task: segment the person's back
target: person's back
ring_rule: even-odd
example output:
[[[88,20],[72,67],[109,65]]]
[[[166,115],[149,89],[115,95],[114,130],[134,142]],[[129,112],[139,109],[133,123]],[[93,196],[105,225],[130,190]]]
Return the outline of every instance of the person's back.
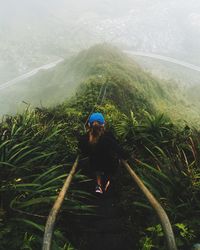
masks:
[[[105,172],[108,173],[112,173],[116,167],[116,166],[118,162],[118,157],[123,158],[123,152],[118,145],[113,135],[109,132],[105,132],[105,133],[101,135],[99,139],[96,143],[92,144],[89,141],[89,134],[88,134],[81,138],[80,145],[82,152],[85,152],[85,155],[89,156],[91,166],[93,166],[93,168],[97,170],[100,169]]]
[[[102,187],[102,182],[101,177],[102,175],[106,176],[109,181],[108,184],[110,183],[110,178],[115,172],[119,162],[119,158],[126,158],[127,156],[123,150],[118,144],[112,133],[105,131],[105,121],[103,115],[100,113],[93,113],[90,117],[88,124],[89,125],[89,129],[88,133],[81,138],[79,142],[79,147],[82,152],[85,156],[89,156],[90,163],[92,170],[96,173],[97,179],[97,186],[96,191],[103,194]]]

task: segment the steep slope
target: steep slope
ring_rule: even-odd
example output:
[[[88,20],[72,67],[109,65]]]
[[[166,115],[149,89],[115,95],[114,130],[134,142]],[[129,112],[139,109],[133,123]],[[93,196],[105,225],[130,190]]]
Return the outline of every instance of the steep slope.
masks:
[[[187,121],[196,121],[199,117],[200,114],[197,108],[193,106],[191,102],[185,97],[185,93],[181,87],[174,81],[162,80],[143,70],[134,60],[115,48],[104,44],[92,47],[88,50],[82,52],[74,59],[73,66],[77,72],[85,72],[85,82],[90,77],[94,82],[98,78],[101,83],[110,84],[112,83],[119,92],[124,89],[123,94],[121,92],[121,99],[118,99],[119,107],[125,106],[123,101],[130,102],[129,108],[135,110],[135,106],[139,109],[145,108],[153,112],[157,111],[165,113],[175,120],[184,119]],[[114,95],[107,93],[111,100],[114,98]],[[129,98],[127,98],[127,93],[129,93]],[[122,97],[126,95],[126,99]]]
[[[145,71],[149,72],[160,79],[161,81],[165,80],[165,81],[177,83],[179,87],[179,95],[188,105],[186,106],[190,106],[192,111],[196,110],[199,115],[200,99],[199,94],[200,88],[199,84],[200,80],[200,71],[189,68],[173,63],[160,60],[155,58],[151,58],[140,56],[134,55],[133,58]],[[180,94],[181,91],[181,96]]]
[[[153,112],[159,111],[165,113],[175,120],[182,119],[188,120],[193,120],[198,116],[197,112],[184,98],[177,84],[159,80],[146,72],[130,58],[115,48],[105,44],[91,47],[90,49],[82,51],[78,55],[64,61],[49,71],[41,71],[35,76],[3,91],[0,94],[1,113],[6,113],[12,111],[14,105],[15,111],[18,103],[24,101],[36,105],[54,105],[63,101],[74,93],[79,85],[83,82],[99,82],[99,84],[105,84],[112,85],[112,88],[108,88],[106,96],[111,100],[114,98],[113,91],[118,91],[121,97],[118,103],[121,108],[125,102],[130,104],[125,107],[136,111],[144,109]]]

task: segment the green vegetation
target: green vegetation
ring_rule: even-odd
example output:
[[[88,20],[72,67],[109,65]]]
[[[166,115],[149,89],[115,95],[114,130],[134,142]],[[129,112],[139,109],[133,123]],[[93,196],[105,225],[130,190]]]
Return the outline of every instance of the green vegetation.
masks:
[[[42,70],[37,75],[6,89],[2,90],[0,97],[1,114],[9,113],[17,110],[20,111],[24,106],[23,101],[35,106],[54,106],[60,103],[75,94],[77,88],[81,83],[91,81],[99,82],[99,84],[106,83],[112,83],[116,92],[119,85],[127,86],[128,91],[125,92],[127,96],[129,92],[129,103],[124,104],[125,97],[121,96],[117,102],[121,100],[125,108],[134,110],[137,106],[137,110],[144,108],[150,110],[155,113],[158,112],[164,113],[176,122],[180,122],[184,120],[190,125],[199,124],[200,115],[199,110],[193,103],[193,97],[187,96],[182,88],[175,81],[165,81],[154,77],[150,74],[146,72],[130,58],[117,49],[105,44],[95,46],[81,52],[76,56],[65,60],[54,68],[47,71]],[[112,93],[110,93],[110,98],[113,98]]]
[[[195,107],[196,106],[199,110],[200,106],[200,97],[199,99],[200,88],[199,84],[197,85],[191,86],[191,87],[187,89],[186,95],[187,99],[191,101]]]
[[[200,132],[183,123],[175,123],[187,111],[183,108],[178,117],[170,116],[177,93],[145,73],[129,59],[113,48],[97,46],[81,53],[70,62],[73,69],[79,71],[81,76],[85,76],[75,95],[61,104],[51,108],[28,108],[24,113],[13,116],[4,116],[0,126],[0,179],[1,183],[0,192],[0,234],[1,244],[0,249],[41,249],[42,239],[46,217],[70,169],[77,153],[77,135],[84,133],[84,124],[92,108],[105,114],[107,125],[114,133],[128,151],[130,156],[129,161],[146,185],[160,202],[167,212],[174,228],[177,244],[180,249],[190,249],[193,243],[197,242],[200,236],[199,231],[200,173],[199,169],[200,155]],[[148,203],[124,169],[120,169],[119,174],[122,178],[118,179],[119,207],[127,216],[128,226],[138,244],[138,249],[165,249],[163,232],[157,218]],[[92,213],[92,209],[88,202],[90,195],[84,190],[80,188],[80,183],[88,179],[79,170],[73,182],[68,195],[65,199],[58,221],[54,235],[53,249],[74,249],[69,240],[69,235],[73,235],[73,214],[85,214]],[[103,83],[106,88],[106,92],[103,100],[97,98]],[[65,219],[71,222],[63,226],[62,219],[63,214]],[[169,115],[164,115],[158,111],[165,111]],[[81,240],[74,236],[77,241]]]
[[[143,121],[137,121],[133,114],[117,125],[116,129],[124,140],[126,145],[133,153],[133,157],[130,161],[133,166],[146,185],[158,199],[170,217],[176,236],[177,244],[180,249],[190,249],[192,242],[199,238],[199,234],[198,230],[199,224],[197,217],[199,213],[199,194],[200,190],[199,179],[200,175],[199,166],[200,155],[199,148],[199,132],[193,131],[188,127],[181,129],[176,126],[162,115],[152,115],[146,114]],[[123,179],[121,185],[122,194],[121,205],[130,216],[132,226],[135,222],[139,227],[139,235],[141,245],[141,249],[165,249],[163,239],[163,233],[158,224],[158,220],[154,217],[154,213],[145,199],[137,189],[127,190],[127,179]],[[133,192],[135,193],[130,203],[130,198]],[[140,218],[142,213],[143,219]]]
[[[138,56],[134,56],[134,59],[140,64],[142,68],[156,76],[164,82],[172,82],[171,87],[173,92],[177,87],[179,92],[179,96],[187,105],[181,108],[186,109],[186,113],[190,110],[195,113],[187,118],[192,119],[196,118],[195,120],[199,119],[199,112],[200,102],[199,93],[200,89],[199,85],[200,79],[200,72],[195,71],[176,64],[156,59]]]
[[[0,126],[1,135],[0,142],[0,152],[1,202],[0,229],[1,249],[40,249],[46,217],[68,173],[77,150],[76,139],[73,133],[80,129],[78,121],[81,114],[70,109],[62,113],[63,119],[55,113],[48,110],[32,110],[28,108],[25,113],[14,117],[6,117]],[[82,212],[91,210],[76,199],[84,194],[74,187],[73,192],[69,194],[64,203],[63,207],[63,211],[68,211],[69,214],[76,212],[81,209]],[[54,249],[70,249],[66,247],[60,248],[65,245],[66,240],[58,228],[55,233]],[[82,181],[85,177],[79,173],[75,177],[74,182]]]

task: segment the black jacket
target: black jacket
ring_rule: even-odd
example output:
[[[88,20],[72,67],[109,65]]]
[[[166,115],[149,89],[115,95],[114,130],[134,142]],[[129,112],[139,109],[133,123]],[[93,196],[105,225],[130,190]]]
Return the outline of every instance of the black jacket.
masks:
[[[115,138],[110,132],[105,132],[99,139],[97,143],[93,144],[89,144],[89,134],[87,134],[83,136],[79,139],[79,148],[83,155],[85,156],[89,156],[90,164],[93,171],[102,171],[107,174],[112,174],[114,173],[119,162],[119,159],[127,159],[128,156],[126,152],[120,147]]]

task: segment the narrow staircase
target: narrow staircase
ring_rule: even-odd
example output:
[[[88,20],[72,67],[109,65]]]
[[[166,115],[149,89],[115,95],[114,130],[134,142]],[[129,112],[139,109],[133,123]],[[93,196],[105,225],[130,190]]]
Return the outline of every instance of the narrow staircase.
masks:
[[[112,183],[107,192],[103,194],[96,194],[94,198],[90,200],[90,204],[95,206],[95,210],[93,215],[81,216],[76,217],[76,228],[74,234],[78,236],[74,239],[74,243],[77,244],[77,238],[79,238],[79,245],[76,246],[78,250],[130,250],[137,249],[135,243],[133,235],[131,235],[130,229],[127,224],[127,217],[121,210],[118,205],[119,199],[117,192],[115,188],[115,183]],[[95,183],[93,181],[90,186],[90,191],[94,192]]]

